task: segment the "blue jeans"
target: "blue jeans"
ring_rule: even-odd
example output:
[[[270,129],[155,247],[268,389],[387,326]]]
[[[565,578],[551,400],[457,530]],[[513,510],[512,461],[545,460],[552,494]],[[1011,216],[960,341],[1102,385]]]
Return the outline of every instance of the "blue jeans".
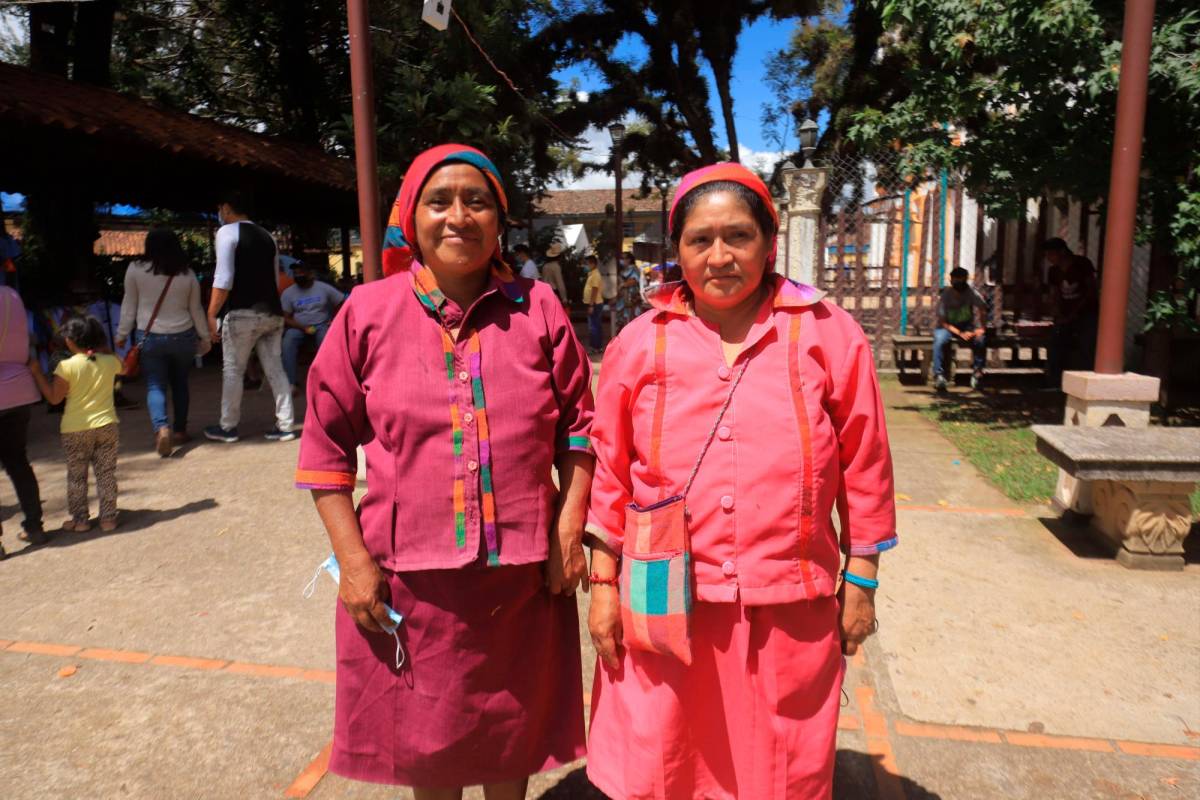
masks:
[[[283,333],[282,346],[282,355],[284,368],[289,382],[292,386],[297,385],[297,363],[300,348],[306,339],[311,336],[304,331],[296,328],[287,327]],[[315,345],[318,351],[331,325],[327,322],[316,325],[316,333],[312,335],[315,339]]]
[[[952,341],[972,347],[973,353],[973,370],[982,371],[986,363],[986,337],[982,335],[968,341],[956,336],[944,328],[936,328],[933,335],[933,369],[935,376],[945,377],[946,354]]]
[[[593,350],[599,350],[603,345],[603,333],[602,329],[603,321],[604,305],[599,303],[592,306],[588,313],[589,345]]]
[[[177,432],[185,432],[187,425],[190,399],[188,376],[194,362],[197,346],[197,336],[194,329],[183,333],[163,334],[137,332],[137,341],[141,345],[140,366],[145,376],[147,387],[147,405],[154,431],[170,426],[167,409],[167,393],[169,388],[172,398],[175,418],[173,428]]]

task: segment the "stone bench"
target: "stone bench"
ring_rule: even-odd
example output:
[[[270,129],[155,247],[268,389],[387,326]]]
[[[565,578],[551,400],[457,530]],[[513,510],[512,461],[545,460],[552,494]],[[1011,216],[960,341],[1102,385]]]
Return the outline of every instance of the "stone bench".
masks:
[[[1024,368],[1044,369],[1046,363],[1040,351],[1046,346],[1044,338],[1026,338],[1012,334],[997,334],[989,332],[986,338],[987,349],[990,355],[989,364],[998,362],[1011,369]],[[907,369],[919,371],[922,383],[928,383],[932,369],[933,351],[933,335],[896,335],[892,337],[893,364],[903,379]],[[959,342],[952,342],[952,351],[947,363],[948,377],[952,380],[957,366],[958,354],[963,352],[970,353],[970,348]],[[1009,350],[1008,358],[1000,358],[1000,350]]]
[[[1075,479],[1091,482],[1093,516],[1090,526],[1102,535],[1104,542],[1115,549],[1117,560],[1127,567],[1146,569],[1183,569],[1183,543],[1194,521],[1189,497],[1200,478],[1200,428],[1144,428],[1037,425],[1031,427],[1037,439],[1037,451]]]

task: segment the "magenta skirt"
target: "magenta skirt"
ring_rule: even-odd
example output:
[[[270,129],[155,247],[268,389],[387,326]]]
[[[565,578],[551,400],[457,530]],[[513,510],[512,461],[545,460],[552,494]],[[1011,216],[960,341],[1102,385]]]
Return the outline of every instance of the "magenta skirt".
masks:
[[[393,606],[406,617],[398,632],[408,658],[401,669],[395,669],[395,643],[391,635],[363,632],[338,602],[336,621],[337,672],[334,735],[330,769],[340,776],[365,781],[423,787],[454,787],[515,780],[577,760],[585,754],[579,631],[575,598],[552,596],[544,586],[541,564],[387,573]]]

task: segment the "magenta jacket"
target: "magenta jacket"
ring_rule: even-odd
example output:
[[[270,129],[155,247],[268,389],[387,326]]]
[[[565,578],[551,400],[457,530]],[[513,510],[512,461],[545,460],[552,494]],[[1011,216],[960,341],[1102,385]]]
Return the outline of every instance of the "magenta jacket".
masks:
[[[681,492],[746,356],[751,360],[687,497],[697,600],[764,605],[833,595],[843,553],[874,554],[897,543],[892,464],[871,347],[857,322],[840,307],[821,301],[821,292],[771,274],[773,297],[765,303],[732,370],[725,362],[718,332],[693,314],[681,288],[668,285],[650,300],[654,308],[627,326],[607,350],[601,370],[592,440],[597,459],[587,534],[620,552],[626,543],[626,505],[647,506]],[[665,404],[658,414],[656,375],[665,374]],[[840,505],[841,535],[836,531],[830,516]]]
[[[523,564],[546,560],[557,495],[551,472],[557,454],[570,450],[591,452],[588,438],[593,410],[590,364],[561,305],[549,285],[494,272],[491,288],[465,312],[437,291],[430,270],[415,263],[410,270],[356,288],[334,320],[310,370],[307,387],[309,403],[302,435],[296,481],[298,488],[351,490],[355,485],[357,445],[366,453],[368,491],[358,509],[366,547],[381,566],[395,572],[460,567],[483,559],[495,564]],[[438,315],[450,326],[463,325],[456,342],[449,344]]]

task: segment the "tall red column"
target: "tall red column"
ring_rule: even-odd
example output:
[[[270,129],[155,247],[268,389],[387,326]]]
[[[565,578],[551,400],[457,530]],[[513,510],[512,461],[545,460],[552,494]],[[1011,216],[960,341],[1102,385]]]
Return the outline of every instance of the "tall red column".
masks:
[[[1109,190],[1095,370],[1099,374],[1121,374],[1124,370],[1124,345],[1139,178],[1155,0],[1126,0],[1117,111]]]
[[[347,4],[350,50],[357,187],[364,279],[369,282],[381,276],[382,228],[378,184],[377,159],[374,113],[374,98],[368,4],[366,0],[348,0]]]

